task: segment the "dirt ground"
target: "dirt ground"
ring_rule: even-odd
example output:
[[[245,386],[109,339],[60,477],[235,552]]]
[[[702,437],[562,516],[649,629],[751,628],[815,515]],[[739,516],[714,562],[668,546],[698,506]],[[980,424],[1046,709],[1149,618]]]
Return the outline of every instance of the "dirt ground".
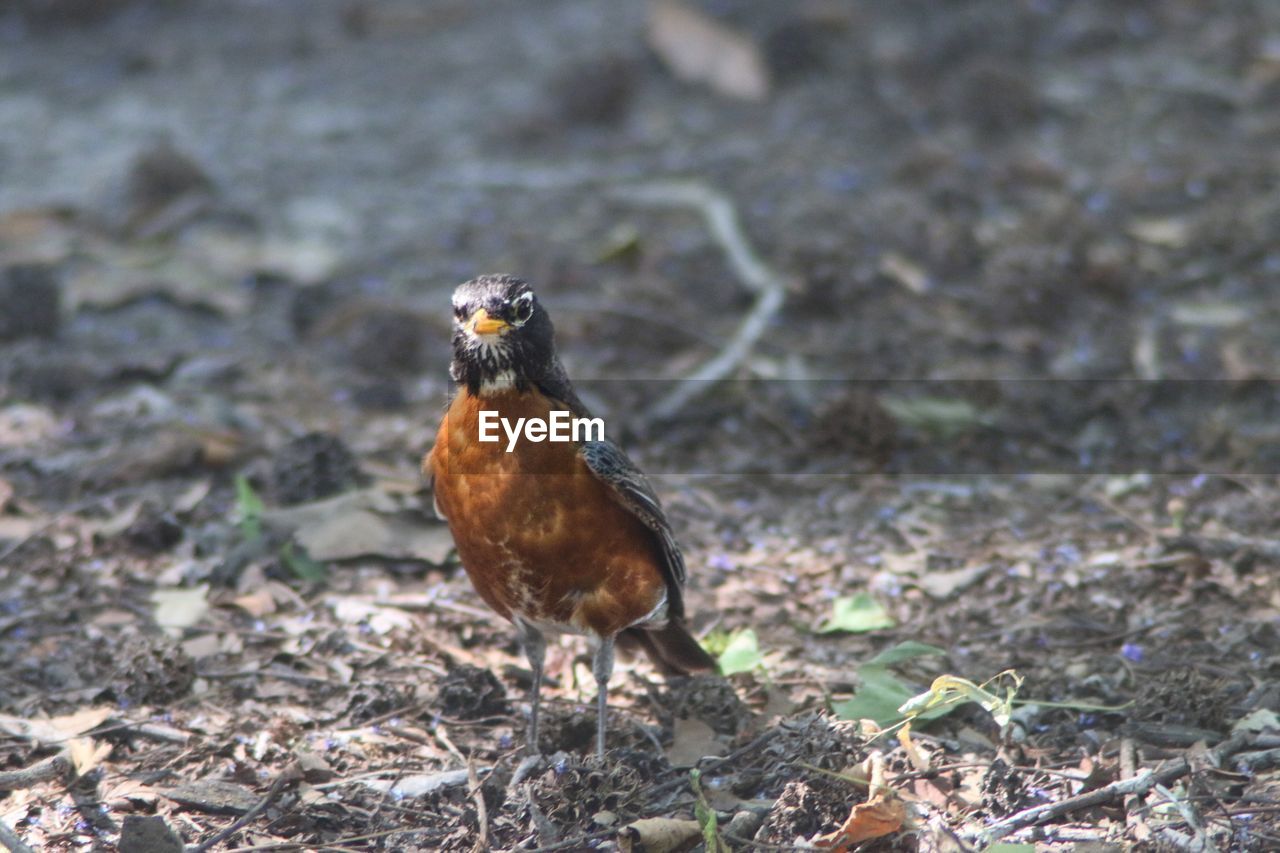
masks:
[[[1085,850],[1280,850],[1280,335],[1280,5],[1262,0],[1026,0],[641,3],[363,0],[0,0],[0,681],[0,829],[39,851],[629,849]],[[665,681],[644,661],[621,665],[612,682],[608,756],[592,758],[594,685],[581,639],[552,643],[539,764],[523,763],[530,674],[510,629],[474,595],[417,471],[448,395],[449,292],[465,278],[502,270],[530,279],[556,322],[561,353],[585,400],[654,480],[688,556],[691,624],[730,675]],[[729,200],[752,251],[786,282],[783,302],[723,383],[706,383],[670,418],[651,416],[680,380],[721,353],[758,302],[714,228],[670,194],[673,181]],[[705,53],[708,38],[764,70],[768,90],[742,93],[743,69],[713,82],[678,79],[679,57]],[[899,724],[904,701],[921,694],[965,700]],[[659,14],[676,35],[663,48],[650,23]]]

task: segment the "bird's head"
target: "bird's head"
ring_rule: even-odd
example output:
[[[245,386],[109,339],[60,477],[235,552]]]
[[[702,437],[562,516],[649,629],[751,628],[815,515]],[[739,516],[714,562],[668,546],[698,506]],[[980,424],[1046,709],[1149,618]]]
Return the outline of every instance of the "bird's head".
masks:
[[[550,318],[527,283],[511,275],[484,275],[458,286],[453,295],[453,358],[451,373],[454,380],[467,386],[474,395],[514,388],[522,390],[552,370],[555,364],[554,331]]]

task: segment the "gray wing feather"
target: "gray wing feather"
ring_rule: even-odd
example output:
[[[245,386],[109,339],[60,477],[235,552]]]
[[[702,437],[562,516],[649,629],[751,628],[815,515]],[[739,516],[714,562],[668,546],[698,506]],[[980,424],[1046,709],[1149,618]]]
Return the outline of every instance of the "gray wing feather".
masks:
[[[668,584],[668,603],[671,614],[678,617],[682,615],[681,588],[686,578],[686,569],[683,557],[658,498],[648,480],[619,447],[608,441],[590,441],[582,444],[578,452],[592,472],[610,487],[618,501],[638,518],[658,536],[664,562],[664,571]]]

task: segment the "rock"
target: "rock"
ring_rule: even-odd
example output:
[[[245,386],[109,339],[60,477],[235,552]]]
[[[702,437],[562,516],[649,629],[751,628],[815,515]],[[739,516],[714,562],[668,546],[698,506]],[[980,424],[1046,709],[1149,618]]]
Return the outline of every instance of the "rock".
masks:
[[[0,304],[5,308],[0,313],[0,341],[29,337],[51,338],[57,334],[60,324],[61,293],[59,284],[50,266],[39,264],[18,264],[5,268],[0,274]]]
[[[189,219],[212,193],[214,183],[195,160],[169,143],[165,142],[139,153],[130,165],[125,190],[127,212],[126,226],[130,232],[150,236],[174,229]]]
[[[124,817],[119,844],[121,849],[135,853],[182,853],[184,846],[182,839],[167,823],[163,817],[158,815],[143,816],[139,815],[128,815]]]
[[[636,87],[636,68],[630,61],[616,56],[601,56],[571,64],[559,73],[550,84],[550,95],[555,111],[566,124],[608,125],[616,123],[625,117],[630,108]]]

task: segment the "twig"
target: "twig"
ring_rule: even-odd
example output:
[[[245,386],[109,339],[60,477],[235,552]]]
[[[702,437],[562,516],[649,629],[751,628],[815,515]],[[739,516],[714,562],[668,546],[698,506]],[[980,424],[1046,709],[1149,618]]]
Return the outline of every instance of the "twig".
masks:
[[[607,837],[617,833],[617,828],[610,828],[586,833],[564,841],[532,849],[528,853],[552,853],[552,851],[561,851],[573,849],[587,849],[587,842]]]
[[[1192,763],[1187,757],[1180,757],[1157,771],[1146,769],[1129,779],[1123,779],[1097,789],[1060,801],[1026,809],[988,826],[969,831],[966,835],[968,839],[988,844],[1013,832],[1057,818],[1077,810],[1103,804],[1125,796],[1146,794],[1158,785],[1165,785],[1192,770]],[[1249,743],[1250,737],[1247,733],[1237,733],[1206,754],[1207,764],[1218,766]]]
[[[28,788],[40,783],[60,779],[69,779],[74,769],[68,753],[64,751],[52,756],[24,769],[0,773],[0,790],[14,790]]]
[[[641,423],[648,424],[670,419],[706,389],[728,377],[747,357],[783,304],[787,281],[764,262],[750,244],[743,230],[736,208],[728,197],[704,184],[693,182],[666,182],[618,187],[608,193],[617,199],[648,205],[674,206],[691,208],[701,213],[712,236],[722,249],[730,266],[745,285],[756,294],[755,303],[719,352],[683,378],[678,386],[646,411]]]
[[[266,795],[246,813],[230,825],[207,840],[194,847],[188,849],[188,853],[205,853],[243,828],[253,821],[275,801],[285,789],[287,783],[300,779],[300,773],[292,772],[292,766],[280,772],[272,784]]]
[[[480,853],[489,849],[488,832],[488,814],[483,789],[477,774],[473,757],[469,756],[467,760],[468,780],[470,791],[477,813],[478,836],[472,851]]]
[[[1131,836],[1131,840],[1140,842],[1148,840],[1151,835],[1151,830],[1146,821],[1143,813],[1146,809],[1146,802],[1142,795],[1135,793],[1125,796],[1124,801],[1126,826]],[[1136,748],[1132,739],[1124,738],[1121,744],[1120,753],[1121,779],[1131,779],[1137,776],[1138,770]]]
[[[1159,537],[1160,544],[1168,551],[1190,550],[1207,557],[1220,558],[1227,558],[1241,552],[1250,552],[1269,561],[1280,561],[1280,543],[1253,538],[1230,536],[1216,537],[1191,534]]]
[[[461,167],[443,182],[448,185],[477,188],[543,191],[603,186],[606,194],[620,201],[653,206],[687,207],[701,213],[715,241],[720,245],[733,271],[756,296],[756,301],[719,353],[686,376],[678,386],[646,411],[640,421],[641,427],[672,418],[689,402],[739,368],[784,303],[787,281],[761,259],[744,234],[735,206],[727,196],[702,183],[691,181],[634,182],[626,176],[608,170],[508,165],[487,163]]]
[[[9,827],[5,821],[0,820],[0,845],[3,845],[11,853],[35,853],[35,851],[29,846],[17,835],[16,831]]]
[[[1199,850],[1209,850],[1214,849],[1212,844],[1209,840],[1202,821],[1191,803],[1184,798],[1179,798],[1163,784],[1156,784],[1153,789],[1175,807],[1194,834],[1194,841]]]
[[[1255,772],[1273,767],[1280,763],[1280,749],[1274,748],[1260,751],[1242,753],[1236,756],[1236,762],[1238,767],[1247,772]]]

